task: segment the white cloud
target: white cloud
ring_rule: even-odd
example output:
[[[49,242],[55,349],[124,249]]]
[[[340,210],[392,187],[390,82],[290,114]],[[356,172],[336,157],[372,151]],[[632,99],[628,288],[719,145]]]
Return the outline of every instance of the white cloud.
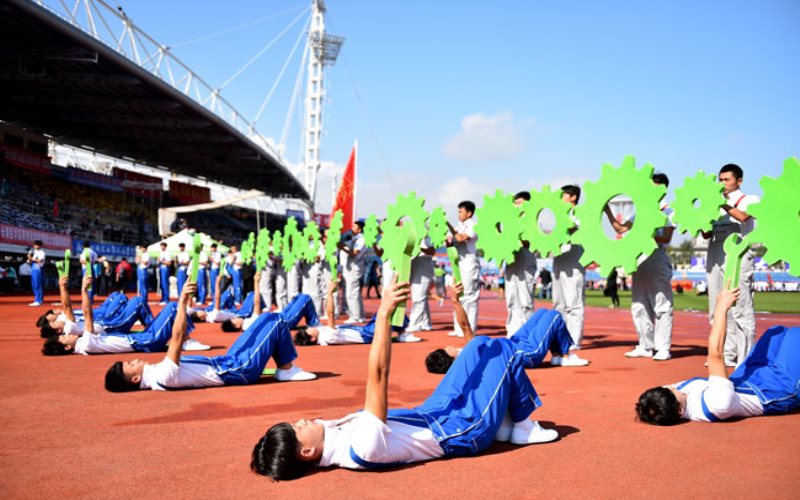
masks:
[[[525,151],[528,146],[527,142],[526,131],[531,125],[531,119],[519,120],[510,112],[500,112],[492,116],[488,116],[483,113],[478,113],[466,116],[462,119],[460,132],[449,139],[444,146],[444,154],[451,158],[470,163],[484,163],[492,161],[508,161],[516,158]]]

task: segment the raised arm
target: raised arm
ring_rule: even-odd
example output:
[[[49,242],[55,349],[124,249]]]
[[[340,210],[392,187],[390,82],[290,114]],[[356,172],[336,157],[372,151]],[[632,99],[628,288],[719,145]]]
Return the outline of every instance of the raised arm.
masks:
[[[190,297],[194,295],[197,287],[196,283],[185,283],[180,296],[178,300],[178,304],[176,318],[173,326],[170,343],[168,348],[167,357],[179,366],[182,349],[186,334],[187,326],[187,306]]]
[[[382,421],[386,423],[388,406],[388,389],[391,355],[391,344],[392,332],[390,324],[392,315],[397,306],[408,299],[410,295],[410,288],[408,283],[399,283],[395,281],[383,295],[376,319],[375,332],[369,353],[365,403],[364,408]]]
[[[728,377],[724,359],[724,350],[727,326],[727,312],[731,308],[738,298],[740,294],[739,288],[731,289],[724,288],[717,297],[714,313],[713,323],[708,341],[708,353],[707,360],[709,376]]]
[[[81,292],[82,304],[82,308],[84,316],[84,331],[94,334],[93,315],[92,304],[90,299],[88,290],[92,284],[93,278],[87,275],[82,281]]]
[[[69,279],[70,277],[66,276],[59,279],[59,289],[61,301],[64,309],[64,313],[67,318],[68,319],[73,322],[75,321],[75,317],[73,311],[68,289]]]
[[[335,307],[333,295],[339,283],[335,280],[332,280],[328,285],[326,301],[326,309],[325,313],[327,318],[326,322],[326,326],[333,328],[335,328]]]
[[[453,292],[451,300],[456,318],[456,320],[461,329],[464,334],[465,343],[467,343],[474,338],[474,333],[471,328],[467,315],[459,299],[463,292],[463,283],[459,282],[454,284],[451,288]]]
[[[260,292],[261,270],[257,270],[254,274],[254,286],[253,290],[254,308],[252,317],[258,317],[262,312],[262,298]],[[219,286],[215,287],[219,289]],[[215,293],[216,296],[216,290]]]
[[[622,234],[628,231],[632,228],[632,224],[629,220],[624,223],[621,223],[616,220],[609,206],[605,204],[604,212],[609,222],[617,234]]]
[[[215,284],[215,289],[213,303],[213,310],[219,310],[220,306],[221,286],[220,286],[224,272],[222,266],[219,273],[218,271]]]

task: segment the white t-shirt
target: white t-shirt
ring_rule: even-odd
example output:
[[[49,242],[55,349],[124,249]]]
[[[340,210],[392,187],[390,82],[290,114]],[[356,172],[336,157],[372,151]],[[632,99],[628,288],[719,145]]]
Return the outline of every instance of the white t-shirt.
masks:
[[[255,321],[255,320],[259,317],[255,315],[251,315],[250,317],[244,319],[242,323],[242,331],[247,330]]]
[[[203,251],[201,251],[199,255],[198,262],[198,266],[201,268],[206,268],[208,264],[209,260],[209,257],[207,252]]]
[[[359,252],[354,257],[345,252],[343,250],[340,254],[340,259],[343,266],[347,266],[350,263],[357,265],[363,264],[366,254],[363,234],[360,233],[354,236],[348,246],[355,252]]]
[[[46,258],[46,254],[43,250],[39,249],[40,250],[32,250],[32,257],[35,261],[31,264],[40,268],[44,263]]]
[[[476,246],[476,242],[477,236],[474,227],[476,223],[474,217],[471,217],[464,221],[460,221],[456,227],[456,233],[467,234],[468,239],[461,243],[457,243],[456,246],[461,256],[467,254],[476,255],[477,251]]]
[[[144,252],[139,255],[139,267],[144,268],[148,268],[149,266],[150,257],[148,252]]]
[[[687,395],[686,406],[682,418],[689,420],[709,422],[710,420],[703,408],[703,402],[710,414],[720,420],[724,420],[737,417],[759,416],[763,414],[763,408],[757,396],[748,394],[737,393],[732,382],[727,378],[716,376],[710,376],[707,380],[703,379],[692,380],[682,387],[677,383],[678,390]]]
[[[760,198],[756,195],[745,195],[740,189],[726,195],[726,202],[728,205],[744,212],[748,212],[748,207],[756,203],[760,202]],[[752,216],[743,222],[740,222],[732,216],[727,213],[724,209],[720,208],[720,217],[715,223],[715,225],[726,224],[737,224],[741,225],[740,231],[743,236],[749,234],[755,227],[755,220]]]
[[[366,469],[351,457],[351,449],[363,461],[382,464],[399,464],[426,461],[443,456],[444,452],[430,429],[426,427],[417,427],[393,421],[385,423],[366,410],[335,421],[317,421],[325,425],[324,447],[319,466],[326,467],[333,465],[350,469]]]
[[[93,264],[97,259],[97,255],[95,251],[94,250],[90,248],[89,250],[90,258],[90,262]],[[82,251],[79,256],[79,261],[81,264],[84,269],[86,265],[86,263],[83,251]]]
[[[145,365],[140,384],[140,388],[144,389],[161,390],[189,388],[211,387],[225,385],[211,366],[191,363],[183,363],[179,366],[166,357],[164,360],[156,364]]]
[[[82,336],[77,340],[74,349],[75,353],[84,355],[104,353],[122,353],[133,352],[134,350],[129,341],[124,336],[108,335],[98,335],[88,332],[84,332]]]
[[[233,256],[233,264],[235,269],[241,269],[243,264],[243,260],[241,252],[236,252]]]
[[[168,251],[161,251],[159,255],[159,263],[165,265],[169,265],[173,262]]]
[[[64,321],[64,334],[69,335],[82,335],[85,327],[83,322],[75,322],[68,319],[65,314],[62,313],[58,315],[57,320]],[[101,335],[106,333],[105,328],[97,322],[93,322],[94,334]]]
[[[318,345],[333,345],[356,344],[363,344],[364,342],[363,338],[359,331],[351,328],[343,327],[334,328],[327,326],[317,326],[318,332]]]
[[[210,252],[209,257],[211,264],[212,269],[218,269],[222,258],[220,252],[216,251],[214,252]]]
[[[183,252],[179,252],[176,257],[177,262],[180,267],[186,268],[190,262],[191,260],[190,256],[189,256],[188,252],[184,251]]]
[[[226,321],[235,317],[236,315],[233,313],[226,311],[215,309],[207,313],[205,321],[209,323],[220,322],[220,323]]]

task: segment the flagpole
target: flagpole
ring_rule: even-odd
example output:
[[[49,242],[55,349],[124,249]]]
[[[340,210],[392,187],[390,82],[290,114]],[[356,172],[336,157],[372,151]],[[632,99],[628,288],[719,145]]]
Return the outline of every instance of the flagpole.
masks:
[[[358,145],[358,139],[356,139],[354,144],[353,153],[354,158],[353,179],[353,208],[352,219],[354,223],[357,219],[356,217],[357,211],[357,186],[358,182],[357,171]]]

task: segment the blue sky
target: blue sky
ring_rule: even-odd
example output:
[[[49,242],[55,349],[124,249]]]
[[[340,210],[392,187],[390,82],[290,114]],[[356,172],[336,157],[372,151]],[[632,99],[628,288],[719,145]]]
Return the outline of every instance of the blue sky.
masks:
[[[480,204],[482,195],[500,188],[509,191],[597,179],[604,162],[619,164],[625,154],[635,154],[639,163],[649,162],[672,178],[671,191],[698,169],[715,172],[723,163],[736,162],[745,169],[745,188],[760,194],[759,177],[780,175],[784,158],[800,154],[800,2],[792,0],[735,1],[482,1],[440,2],[427,1],[379,2],[328,0],[328,31],[347,36],[339,62],[327,72],[328,97],[321,157],[342,167],[355,138],[359,138],[359,215],[382,214],[386,203],[397,195],[414,189],[428,200],[429,207],[440,204],[451,210],[460,199],[471,198]],[[281,31],[310,2],[294,0],[220,2],[139,0],[121,3],[134,22],[159,41],[174,48],[174,53],[213,85],[221,84]],[[245,116],[254,117],[301,30],[302,22],[222,92]],[[299,58],[292,65],[257,128],[265,135],[280,137]],[[275,18],[204,41],[192,40],[282,13]],[[289,160],[297,161],[299,115],[295,113],[293,137],[288,146]],[[330,180],[323,175],[319,188],[321,209],[329,206]]]

